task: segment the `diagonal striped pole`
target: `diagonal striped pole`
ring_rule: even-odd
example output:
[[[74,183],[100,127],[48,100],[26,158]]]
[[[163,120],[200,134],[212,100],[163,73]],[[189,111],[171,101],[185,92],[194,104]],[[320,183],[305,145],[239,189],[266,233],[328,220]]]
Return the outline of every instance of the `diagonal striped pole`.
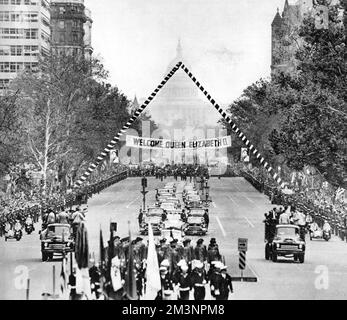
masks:
[[[209,101],[221,115],[230,125],[232,129],[238,136],[249,150],[252,151],[256,158],[260,163],[268,172],[277,183],[284,189],[284,183],[283,185],[282,180],[272,167],[272,166],[268,164],[255,147],[250,142],[244,134],[219,105],[215,101],[211,96],[183,63],[180,67],[187,73],[187,74],[201,91],[205,95]]]
[[[111,141],[97,157],[95,161],[94,161],[80,178],[75,184],[75,187],[79,187],[82,183],[86,181],[91,174],[106,157],[108,154],[115,146],[120,139],[120,138],[126,131],[137,119],[144,110],[168,81],[176,72],[181,66],[182,62],[178,62],[174,68],[170,71],[164,79],[157,87],[147,99],[134,113],[129,120]]]

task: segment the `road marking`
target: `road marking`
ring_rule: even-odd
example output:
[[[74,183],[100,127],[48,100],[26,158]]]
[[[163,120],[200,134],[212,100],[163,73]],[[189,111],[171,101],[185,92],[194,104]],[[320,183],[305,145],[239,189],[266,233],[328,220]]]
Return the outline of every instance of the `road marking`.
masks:
[[[230,196],[229,195],[227,196],[235,205],[239,206],[239,204],[237,204],[235,200]]]
[[[108,205],[114,202],[115,201],[117,200],[115,198],[114,200],[110,201],[105,204],[104,203],[101,207],[107,206]]]
[[[236,183],[236,182],[232,185],[235,186],[237,190],[241,192],[241,190]]]
[[[255,227],[250,220],[246,217],[244,217],[248,224],[253,228]]]
[[[221,223],[220,219],[216,216],[215,217],[217,221],[217,223],[218,223],[224,237],[226,237],[226,233]]]
[[[125,207],[128,208],[129,208],[134,202],[138,200],[139,196],[138,196]]]
[[[243,195],[244,199],[245,198],[252,203],[256,203],[254,201],[247,197],[248,196]]]

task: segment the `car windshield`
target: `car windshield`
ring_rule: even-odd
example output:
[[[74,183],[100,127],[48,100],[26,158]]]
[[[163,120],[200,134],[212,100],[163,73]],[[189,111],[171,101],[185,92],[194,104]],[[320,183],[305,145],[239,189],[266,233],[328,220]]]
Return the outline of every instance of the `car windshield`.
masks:
[[[205,212],[204,210],[191,210],[190,213],[190,215],[197,216],[203,216]]]
[[[162,203],[161,205],[161,209],[162,208],[174,209],[174,204],[172,203]]]
[[[296,228],[288,227],[281,227],[277,228],[277,235],[280,236],[294,236],[298,233]]]
[[[49,226],[47,236],[50,237],[64,237],[68,238],[70,235],[70,228],[66,226]]]
[[[152,209],[148,209],[148,216],[161,216],[163,212],[163,210],[159,208],[154,208]]]
[[[157,216],[157,215],[153,216],[150,216],[146,217],[145,222],[147,223],[151,222],[149,223],[159,223],[161,220],[161,215]]]
[[[190,216],[192,217],[188,217],[188,223],[193,224],[201,224],[202,222],[202,218],[199,216]]]

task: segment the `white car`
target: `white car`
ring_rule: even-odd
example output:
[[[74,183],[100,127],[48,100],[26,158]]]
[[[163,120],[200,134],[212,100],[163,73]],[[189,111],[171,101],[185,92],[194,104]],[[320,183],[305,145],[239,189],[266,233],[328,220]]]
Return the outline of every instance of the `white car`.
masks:
[[[170,202],[163,202],[162,204],[161,202],[160,208],[167,212],[167,213],[174,212],[176,211],[176,207],[174,203]]]

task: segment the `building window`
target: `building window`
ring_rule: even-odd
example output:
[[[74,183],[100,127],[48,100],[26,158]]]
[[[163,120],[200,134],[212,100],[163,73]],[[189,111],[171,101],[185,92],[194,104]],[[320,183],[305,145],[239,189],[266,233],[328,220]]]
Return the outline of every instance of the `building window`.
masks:
[[[10,28],[0,28],[0,38],[7,39],[38,39],[38,29],[28,29]]]
[[[21,0],[11,0],[11,5],[21,5]]]
[[[9,12],[3,11],[1,12],[0,13],[0,22],[6,22],[10,21],[10,17]]]
[[[59,23],[59,27],[60,29],[64,29],[65,27],[65,21],[64,20],[60,20]]]
[[[73,33],[72,35],[72,39],[74,43],[78,42],[78,34],[77,33]]]
[[[11,56],[22,56],[23,54],[23,47],[21,46],[11,46]]]
[[[59,12],[60,14],[64,14],[65,12],[65,8],[63,7],[59,7]]]
[[[9,85],[9,81],[11,80],[8,79],[0,79],[0,89],[7,89]]]
[[[10,55],[10,47],[8,46],[0,46],[0,56],[6,56]]]
[[[65,42],[65,33],[60,33],[59,36],[59,41],[60,43]]]
[[[9,0],[0,0],[0,5],[8,5],[9,4]]]
[[[0,65],[0,72],[9,73],[16,73],[20,72],[23,68],[23,63],[21,62],[1,62]]]

